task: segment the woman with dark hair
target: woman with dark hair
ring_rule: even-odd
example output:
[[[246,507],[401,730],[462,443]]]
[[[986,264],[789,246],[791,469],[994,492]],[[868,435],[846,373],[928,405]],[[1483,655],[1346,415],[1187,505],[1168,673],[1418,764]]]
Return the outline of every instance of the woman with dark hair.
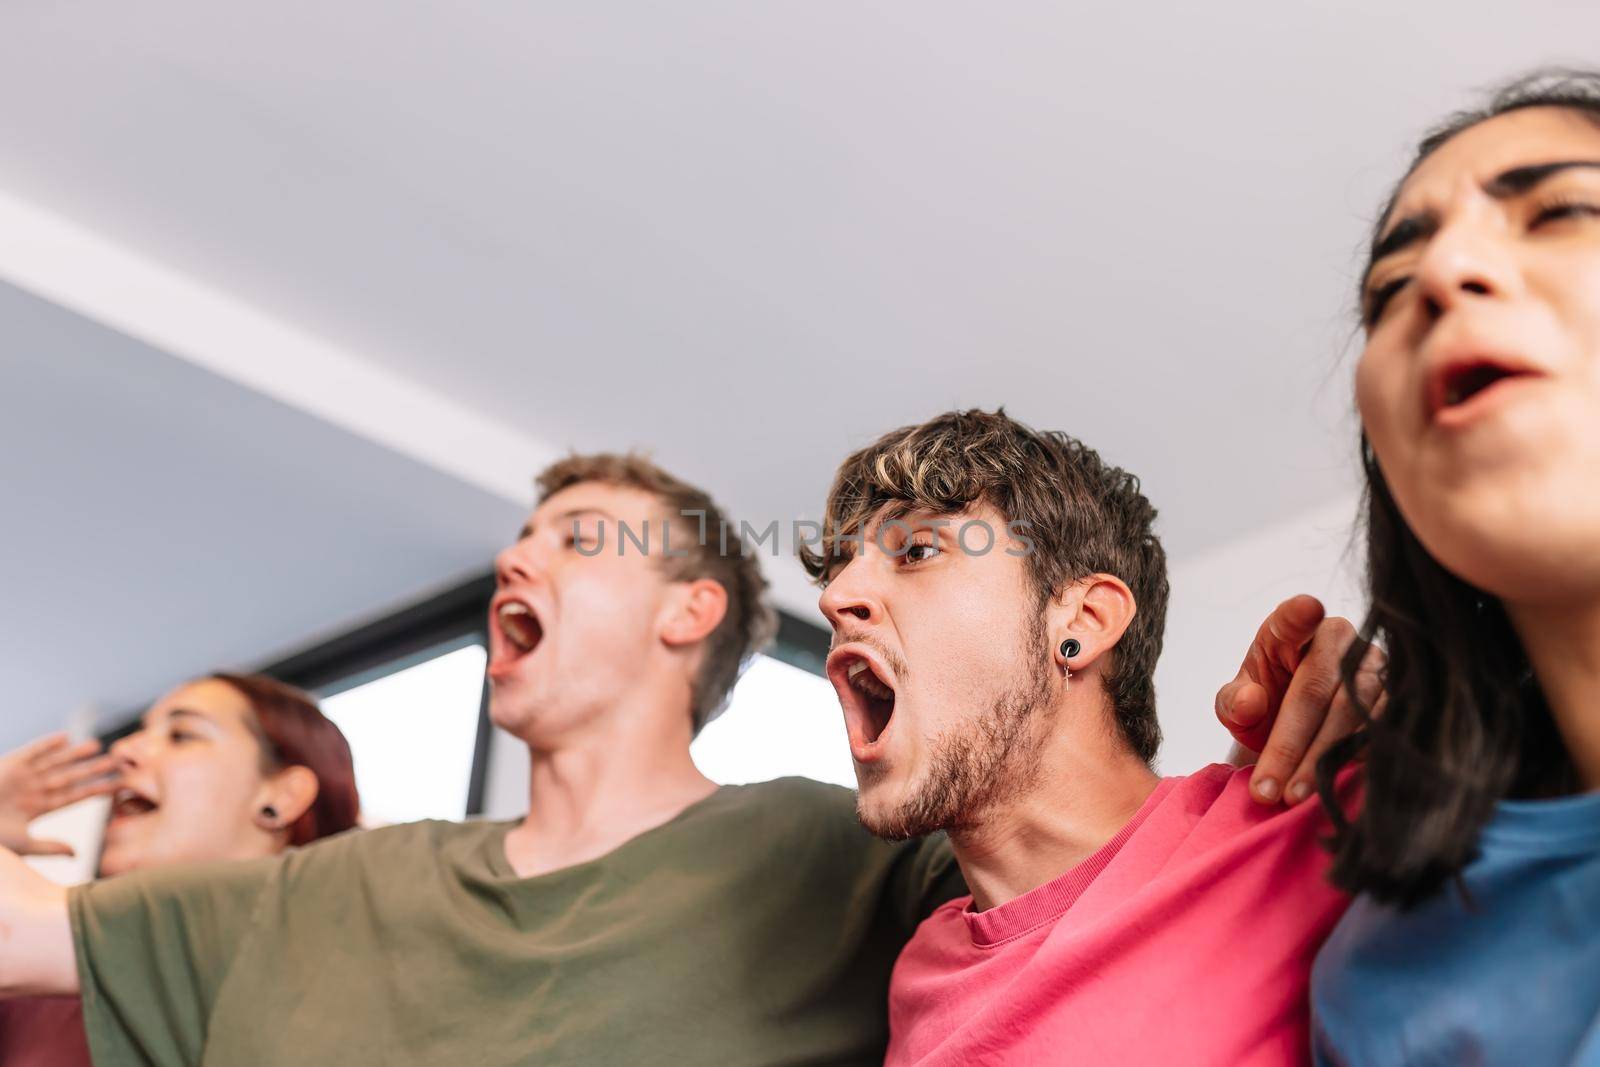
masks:
[[[1313,982],[1316,1057],[1329,1064],[1600,1063],[1600,513],[1600,73],[1549,70],[1513,82],[1477,111],[1458,114],[1428,136],[1377,223],[1360,295],[1366,345],[1356,375],[1365,477],[1371,607],[1362,636],[1387,648],[1386,706],[1368,728],[1335,746],[1319,767],[1321,790],[1336,824],[1332,878],[1360,896],[1318,956]],[[1351,820],[1330,799],[1335,771],[1358,755],[1365,759],[1365,803]],[[1347,683],[1360,665],[1360,643],[1345,659]]]
[[[62,844],[29,840],[24,829],[31,818],[84,796],[111,793],[113,801],[98,867],[103,877],[181,862],[244,859],[271,855],[355,827],[360,808],[350,751],[344,736],[305,693],[264,676],[216,673],[183,685],[158,700],[144,716],[139,729],[115,742],[107,756],[96,756],[94,743],[70,747],[60,738],[45,739],[0,760],[0,843],[16,851],[46,854],[67,851]],[[74,998],[0,1002],[0,1061],[8,1067],[69,1067],[90,1062],[78,1000]]]

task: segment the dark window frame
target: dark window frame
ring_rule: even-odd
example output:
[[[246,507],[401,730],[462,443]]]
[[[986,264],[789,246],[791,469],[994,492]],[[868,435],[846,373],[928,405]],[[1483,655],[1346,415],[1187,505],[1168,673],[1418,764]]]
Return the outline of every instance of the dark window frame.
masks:
[[[488,647],[488,605],[496,589],[493,571],[479,574],[429,598],[289,656],[257,668],[257,672],[321,695],[330,695],[392,673],[443,652],[478,640]],[[831,637],[824,628],[780,609],[777,635],[765,654],[813,674],[822,675]],[[486,677],[480,692],[479,712],[466,807],[467,817],[483,814],[493,727],[488,714],[489,685]],[[136,730],[143,710],[127,715],[121,725],[100,735],[105,745]]]

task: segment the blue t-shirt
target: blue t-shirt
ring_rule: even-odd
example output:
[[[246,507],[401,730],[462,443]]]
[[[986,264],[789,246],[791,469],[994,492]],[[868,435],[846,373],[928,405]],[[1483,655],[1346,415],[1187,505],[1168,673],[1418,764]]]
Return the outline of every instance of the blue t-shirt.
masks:
[[[1312,978],[1313,1040],[1316,1063],[1330,1067],[1424,1067],[1428,1065],[1600,1065],[1600,793],[1554,800],[1502,802],[1480,838],[1481,854],[1463,872],[1471,904],[1454,884],[1408,913],[1358,897],[1316,957]]]

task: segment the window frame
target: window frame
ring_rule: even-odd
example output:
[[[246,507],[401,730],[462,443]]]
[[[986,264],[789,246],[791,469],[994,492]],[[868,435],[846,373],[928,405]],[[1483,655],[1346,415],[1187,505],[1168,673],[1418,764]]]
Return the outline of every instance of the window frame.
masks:
[[[257,672],[320,695],[331,695],[394,673],[472,642],[489,646],[488,607],[496,589],[493,571],[485,571],[423,600],[283,658],[255,668]],[[776,638],[764,651],[768,656],[822,677],[831,641],[829,631],[780,608]],[[465,817],[481,816],[484,812],[493,725],[489,717],[489,684],[486,676],[480,689],[479,706]],[[143,708],[121,717],[121,724],[99,735],[105,745],[138,729]]]

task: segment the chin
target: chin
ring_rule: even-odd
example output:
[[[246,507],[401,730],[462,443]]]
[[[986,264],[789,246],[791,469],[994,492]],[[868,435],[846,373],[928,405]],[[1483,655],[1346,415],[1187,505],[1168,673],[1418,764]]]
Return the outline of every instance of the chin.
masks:
[[[102,853],[99,860],[99,868],[98,872],[101,877],[110,877],[131,872],[140,868],[140,864],[137,856],[111,847]]]
[[[520,736],[537,717],[538,700],[524,687],[513,682],[496,684],[491,691],[488,711],[490,720],[493,725],[511,734]]]
[[[868,774],[858,765],[858,781],[863,783],[857,798],[857,815],[862,827],[875,836],[889,840],[903,840],[926,835],[943,827],[923,825],[914,813],[918,806],[915,802],[915,796],[908,783],[892,781],[886,774],[879,774],[875,780],[868,780]]]
[[[1509,603],[1559,603],[1600,594],[1600,560],[1593,548],[1600,539],[1600,505],[1586,492],[1557,491],[1556,486],[1523,486],[1517,491],[1458,496],[1426,530],[1414,528],[1427,549],[1447,569],[1470,584]]]

